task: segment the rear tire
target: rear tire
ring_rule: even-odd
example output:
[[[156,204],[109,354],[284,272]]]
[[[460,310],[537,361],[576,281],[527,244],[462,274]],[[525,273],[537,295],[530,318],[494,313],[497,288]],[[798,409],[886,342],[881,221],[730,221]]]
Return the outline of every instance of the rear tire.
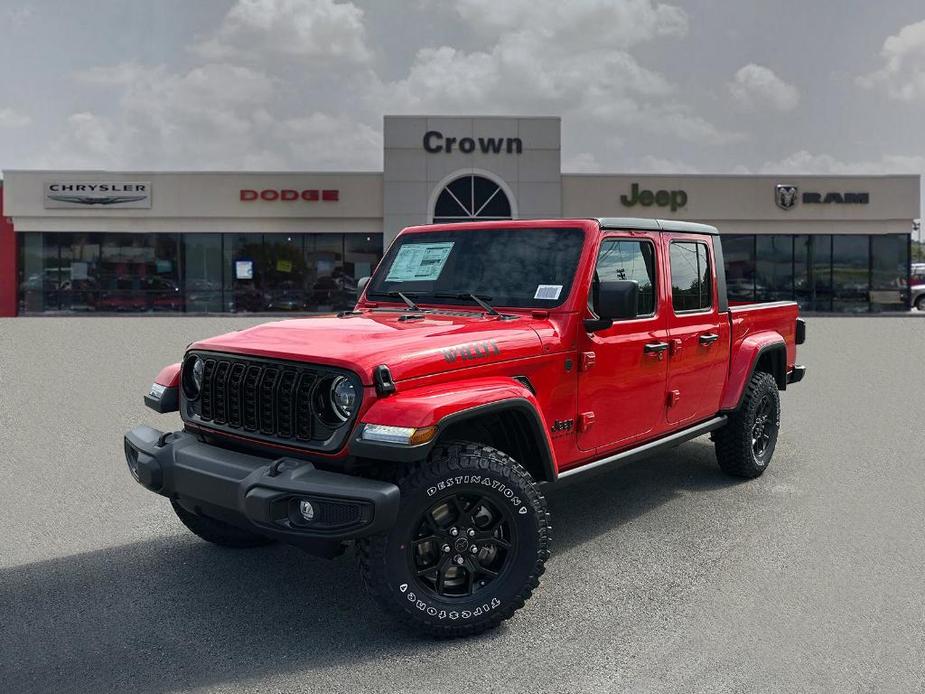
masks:
[[[916,299],[915,306],[918,311],[925,312],[925,293]]]
[[[358,558],[365,587],[382,607],[414,630],[440,637],[472,636],[498,626],[522,607],[538,586],[549,554],[550,528],[546,502],[532,478],[516,461],[496,449],[476,443],[463,442],[436,446],[428,461],[410,466],[396,482],[402,492],[398,519],[390,533],[364,539],[357,542]]]
[[[715,432],[715,451],[719,466],[726,474],[746,478],[755,478],[763,474],[772,458],[780,426],[780,400],[776,381],[771,374],[764,372],[755,372],[747,385],[741,406],[729,416],[727,424]]]
[[[188,510],[175,500],[170,500],[174,511],[180,520],[189,530],[202,539],[217,545],[230,548],[248,548],[264,546],[273,543],[272,539],[237,527],[206,516],[194,513]]]

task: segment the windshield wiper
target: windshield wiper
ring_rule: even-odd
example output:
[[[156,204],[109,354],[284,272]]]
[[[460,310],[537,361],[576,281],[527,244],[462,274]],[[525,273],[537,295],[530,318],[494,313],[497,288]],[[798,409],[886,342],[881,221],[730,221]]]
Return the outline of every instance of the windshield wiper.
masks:
[[[485,300],[492,300],[492,296],[479,295],[467,292],[439,292],[433,295],[437,298],[468,299],[474,301],[490,315],[500,316],[501,314]]]
[[[368,293],[377,296],[384,296],[392,298],[399,298],[408,306],[410,310],[417,311],[421,310],[418,306],[409,296],[419,296],[419,293],[405,293],[398,291],[390,291],[386,292],[380,291],[374,291]]]

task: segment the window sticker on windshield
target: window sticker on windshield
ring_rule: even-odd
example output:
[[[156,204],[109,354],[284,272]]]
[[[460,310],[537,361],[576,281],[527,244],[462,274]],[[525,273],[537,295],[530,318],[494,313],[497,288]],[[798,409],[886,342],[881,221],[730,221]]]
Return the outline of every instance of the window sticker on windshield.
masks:
[[[399,250],[385,279],[388,282],[421,281],[432,281],[438,279],[455,242],[441,242],[439,243],[405,243]]]
[[[557,300],[559,297],[562,289],[562,285],[538,285],[534,298],[534,299],[545,300]]]

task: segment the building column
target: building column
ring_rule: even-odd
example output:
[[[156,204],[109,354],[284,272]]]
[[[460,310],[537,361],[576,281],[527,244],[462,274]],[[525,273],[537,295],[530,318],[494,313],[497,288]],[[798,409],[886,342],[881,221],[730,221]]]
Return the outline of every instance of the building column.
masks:
[[[17,245],[17,240],[12,223],[4,214],[3,205],[3,189],[0,185],[0,317],[12,317],[17,315],[17,262],[18,258]]]

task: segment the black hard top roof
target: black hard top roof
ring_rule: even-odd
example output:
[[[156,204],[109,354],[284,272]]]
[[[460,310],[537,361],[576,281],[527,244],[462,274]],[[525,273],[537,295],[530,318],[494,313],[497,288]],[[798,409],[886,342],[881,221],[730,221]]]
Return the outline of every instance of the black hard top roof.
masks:
[[[711,225],[675,220],[665,220],[649,218],[617,217],[603,217],[597,219],[602,230],[635,229],[649,231],[657,231],[680,232],[719,235],[717,228]]]

